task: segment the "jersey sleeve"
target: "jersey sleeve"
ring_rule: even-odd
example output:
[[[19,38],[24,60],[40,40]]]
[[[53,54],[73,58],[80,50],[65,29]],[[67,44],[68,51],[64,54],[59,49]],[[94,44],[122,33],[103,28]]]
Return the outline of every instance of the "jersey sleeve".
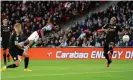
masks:
[[[103,29],[107,29],[108,25],[109,24],[105,24],[102,28]]]

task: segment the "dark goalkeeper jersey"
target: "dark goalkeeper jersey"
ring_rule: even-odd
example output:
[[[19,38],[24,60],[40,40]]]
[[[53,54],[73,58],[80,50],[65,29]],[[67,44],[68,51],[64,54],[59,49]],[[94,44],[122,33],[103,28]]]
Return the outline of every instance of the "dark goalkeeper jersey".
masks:
[[[118,37],[118,31],[122,31],[122,28],[118,25],[107,24],[102,28],[105,29],[114,29],[114,31],[108,31],[110,32],[106,33],[106,37],[105,40],[107,43],[111,42],[115,42],[115,41]]]

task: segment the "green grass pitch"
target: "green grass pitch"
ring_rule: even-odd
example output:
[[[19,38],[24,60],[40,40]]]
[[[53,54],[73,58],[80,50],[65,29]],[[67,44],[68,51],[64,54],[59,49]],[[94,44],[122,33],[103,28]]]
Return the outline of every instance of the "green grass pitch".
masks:
[[[113,62],[108,69],[106,66],[106,60],[31,60],[29,65],[29,69],[31,69],[34,71],[30,72],[25,72],[23,71],[24,65],[22,60],[22,64],[18,68],[14,69],[9,69],[1,73],[1,80],[133,80],[133,60],[113,60]]]

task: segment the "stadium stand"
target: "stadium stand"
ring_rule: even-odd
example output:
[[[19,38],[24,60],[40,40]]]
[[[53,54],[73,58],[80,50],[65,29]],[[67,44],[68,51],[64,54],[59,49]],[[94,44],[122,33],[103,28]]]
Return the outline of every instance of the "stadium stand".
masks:
[[[121,39],[123,35],[122,36],[120,32],[119,34],[119,38],[116,39],[116,46],[126,47],[129,46],[133,46],[133,3],[131,2],[118,2],[116,5],[110,6],[104,11],[99,11],[95,13],[91,14],[92,15],[85,18],[84,21],[75,23],[76,24],[71,27],[69,26],[68,25],[69,29],[63,29],[57,33],[48,33],[43,41],[41,39],[37,42],[37,46],[32,46],[35,47],[65,47],[69,46],[86,47],[94,47],[92,46],[98,47],[102,47],[104,44],[103,39],[104,41],[104,33],[98,32],[97,33],[97,29],[101,29],[102,26],[108,23],[109,23],[109,21],[112,16],[116,16],[119,25],[125,28],[128,35],[130,35],[130,39],[129,43],[123,43]],[[54,22],[55,26],[57,24],[64,24],[69,22],[69,21],[77,18],[84,14],[89,12],[89,10],[99,6],[101,4],[105,4],[102,2],[98,2],[80,1],[59,1],[61,2],[55,1],[51,1],[53,2],[47,1],[43,2],[39,1],[27,1],[24,5],[24,3],[20,1],[8,2],[4,1],[1,5],[1,19],[8,18],[9,22],[9,23],[13,28],[13,24],[15,24],[17,22],[21,22],[23,26],[23,30],[25,34],[25,39],[34,31],[39,29],[46,25],[47,19],[52,15]]]

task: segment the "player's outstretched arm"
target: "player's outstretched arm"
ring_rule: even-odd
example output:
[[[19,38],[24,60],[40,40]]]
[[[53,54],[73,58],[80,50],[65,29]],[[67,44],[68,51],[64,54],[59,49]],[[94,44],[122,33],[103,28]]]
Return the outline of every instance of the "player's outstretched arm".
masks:
[[[102,31],[106,33],[108,32],[115,31],[115,29],[111,29],[107,27],[109,25],[107,24],[103,26],[101,30]]]
[[[111,32],[111,31],[115,31],[115,29],[106,29]]]

